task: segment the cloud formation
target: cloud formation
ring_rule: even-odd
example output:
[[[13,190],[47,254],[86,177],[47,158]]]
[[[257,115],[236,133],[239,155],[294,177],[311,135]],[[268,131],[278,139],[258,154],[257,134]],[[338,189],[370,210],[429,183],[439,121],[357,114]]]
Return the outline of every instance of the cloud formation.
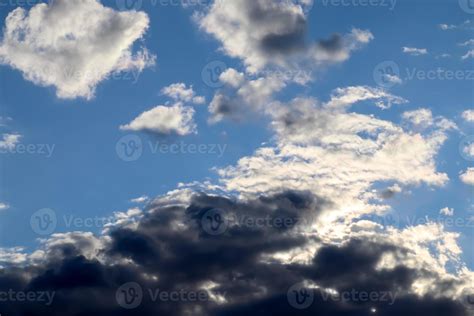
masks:
[[[368,31],[354,28],[351,32],[345,35],[336,34],[326,40],[312,41],[307,41],[307,18],[304,12],[304,1],[240,0],[224,3],[220,1],[213,2],[208,11],[195,14],[195,18],[201,29],[212,35],[221,42],[223,51],[229,56],[239,58],[245,63],[247,73],[256,73],[268,66],[276,66],[297,69],[305,65],[311,67],[341,62],[347,60],[352,52],[371,41],[375,37]]]
[[[137,131],[148,132],[160,135],[177,135],[182,136],[194,133],[197,133],[197,127],[193,119],[195,111],[192,107],[185,106],[181,103],[177,103],[171,106],[166,106],[160,105],[142,113],[128,124],[120,126],[120,130],[131,131]]]
[[[423,48],[404,47],[403,47],[402,49],[403,53],[405,53],[414,56],[419,56],[428,54],[428,53],[427,49]]]
[[[468,185],[474,186],[474,168],[468,168],[463,172],[462,172],[460,176],[460,180],[464,183]]]
[[[278,194],[243,200],[201,193],[175,192],[156,199],[148,208],[146,215],[135,225],[121,224],[100,237],[84,232],[56,234],[43,241],[41,249],[23,259],[23,263],[0,273],[0,291],[47,292],[52,299],[49,305],[40,300],[22,302],[11,300],[2,305],[2,310],[10,315],[63,315],[66,308],[70,316],[91,313],[106,315],[190,315],[248,315],[257,310],[264,315],[369,315],[374,307],[382,316],[419,314],[467,316],[469,306],[464,303],[463,289],[472,277],[466,274],[446,275],[434,269],[432,254],[418,252],[429,239],[439,243],[437,252],[449,255],[445,247],[451,236],[435,225],[419,226],[409,230],[369,235],[368,223],[362,223],[345,239],[336,243],[325,241],[307,226],[329,207],[331,202],[309,192],[285,191]],[[162,293],[204,293],[201,300],[191,300],[189,295],[173,300],[162,295],[152,295],[158,290]],[[312,299],[307,306],[298,305],[292,289],[311,291]],[[19,256],[20,249],[10,249],[10,255],[0,256],[4,261]],[[308,260],[302,261],[292,255],[306,249]],[[130,284],[141,290],[140,298],[124,295],[137,293],[129,290]],[[360,299],[370,293],[377,295],[377,299]],[[410,243],[403,246],[402,239]]]
[[[10,12],[6,20],[2,40],[0,44],[0,63],[21,71],[25,79],[41,86],[54,86],[58,98],[71,99],[79,97],[89,99],[93,97],[97,85],[113,73],[130,71],[140,72],[146,67],[154,64],[155,57],[145,49],[132,53],[132,45],[143,36],[149,25],[149,19],[146,13],[134,11],[119,12],[104,6],[98,0],[84,0],[78,1],[57,0],[35,5],[28,11],[20,7]]]

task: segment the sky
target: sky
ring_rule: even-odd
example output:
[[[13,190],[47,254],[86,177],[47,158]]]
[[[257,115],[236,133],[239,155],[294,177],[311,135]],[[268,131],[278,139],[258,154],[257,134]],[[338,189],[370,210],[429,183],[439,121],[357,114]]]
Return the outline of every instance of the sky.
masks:
[[[39,306],[39,300],[20,305],[10,299],[3,308],[12,315],[48,311],[56,316],[68,305],[72,316],[87,312],[82,302],[91,301],[91,306],[105,315],[166,314],[238,315],[264,311],[270,314],[319,312],[323,315],[362,315],[430,312],[434,315],[471,315],[473,307],[465,302],[466,293],[474,295],[474,107],[474,4],[469,0],[245,0],[55,1],[0,0],[0,240],[0,277],[6,280],[0,290],[44,288],[57,296],[51,307]],[[324,299],[324,293],[343,293],[349,289],[387,291],[400,297],[395,303],[350,301],[348,306]],[[202,291],[210,297],[199,305],[182,299],[173,307],[146,297],[147,289]],[[303,285],[323,301],[304,307],[290,299],[291,288]],[[298,217],[291,227],[276,227],[274,221],[255,228],[241,218],[277,217]],[[128,289],[143,289],[143,303],[132,307],[115,296],[124,287]],[[111,298],[92,299],[81,288],[111,293]],[[365,277],[371,274],[387,280],[383,285]],[[87,271],[80,281],[74,275],[80,270]],[[272,273],[282,275],[281,281],[275,281]],[[246,253],[236,260],[235,253]]]

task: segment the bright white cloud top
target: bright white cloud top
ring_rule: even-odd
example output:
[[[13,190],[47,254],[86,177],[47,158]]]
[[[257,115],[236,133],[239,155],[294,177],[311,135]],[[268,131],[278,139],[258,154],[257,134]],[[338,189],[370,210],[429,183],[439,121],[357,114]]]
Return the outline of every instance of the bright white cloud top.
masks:
[[[474,168],[469,168],[463,172],[460,176],[460,180],[464,183],[471,186],[474,186]]]
[[[144,112],[128,124],[120,126],[120,129],[127,131],[134,131],[149,132],[164,135],[177,135],[182,136],[197,132],[193,117],[195,112],[193,108],[187,106],[183,106],[181,103],[177,103],[171,106],[167,106],[159,105],[150,110]]]
[[[140,72],[146,67],[154,63],[154,57],[145,48],[133,54],[132,45],[143,36],[149,25],[149,19],[146,13],[133,11],[119,12],[103,6],[99,1],[93,0],[72,1],[64,0],[55,0],[47,4],[43,3],[35,5],[28,11],[20,7],[10,12],[6,20],[3,36],[0,46],[0,63],[8,65],[22,72],[24,78],[38,85],[55,87],[58,98],[70,99],[80,97],[88,99],[93,98],[96,86],[113,73],[127,71]]]

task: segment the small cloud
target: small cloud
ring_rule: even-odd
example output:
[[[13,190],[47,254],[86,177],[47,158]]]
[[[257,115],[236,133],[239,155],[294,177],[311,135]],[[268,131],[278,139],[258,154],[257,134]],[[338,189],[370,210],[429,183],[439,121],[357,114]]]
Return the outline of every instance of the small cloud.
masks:
[[[474,49],[470,50],[466,53],[466,54],[461,57],[463,61],[464,60],[465,60],[469,58],[474,58]]]
[[[451,25],[445,24],[439,24],[439,27],[440,29],[445,31],[448,30],[456,29],[458,27],[455,25],[449,24]]]
[[[465,121],[470,122],[474,122],[474,110],[467,110],[462,113],[462,117]]]
[[[6,210],[10,208],[11,207],[7,204],[2,202],[0,202],[0,211]]]
[[[444,54],[441,54],[435,57],[438,59],[444,58],[448,58],[451,57],[451,54],[446,53],[442,53]]]
[[[428,54],[428,53],[427,49],[423,48],[404,47],[403,47],[402,49],[403,53],[405,53],[409,54],[413,56],[419,56]]]
[[[386,189],[379,194],[381,198],[385,199],[389,199],[395,196],[396,194],[401,192],[402,191],[401,187],[397,184],[394,185]]]
[[[141,196],[137,198],[131,199],[130,202],[139,204],[146,203],[149,199],[149,197],[145,195]]]
[[[460,175],[460,180],[464,183],[468,185],[474,186],[474,168],[470,167],[472,168],[469,168]]]
[[[11,149],[15,147],[18,142],[19,144],[20,139],[22,136],[18,134],[10,134],[6,133],[8,134],[3,134],[3,138],[4,139],[0,140],[0,149]]]
[[[162,94],[167,96],[178,102],[191,102],[195,104],[201,104],[205,103],[205,98],[202,96],[197,96],[193,89],[192,85],[188,88],[185,83],[174,83],[162,89],[161,92]]]
[[[120,126],[120,130],[133,131],[138,131],[155,133],[161,135],[177,135],[182,136],[194,133],[195,135],[197,132],[197,128],[193,118],[195,112],[193,108],[184,106],[180,103],[177,103],[171,106],[164,106],[160,105],[144,112],[128,124]]]
[[[473,46],[474,44],[474,39],[469,39],[471,40],[468,40],[462,43],[459,43],[459,46],[464,46],[462,47],[469,46]]]
[[[441,209],[440,212],[441,215],[449,216],[453,216],[454,214],[454,210],[453,208],[445,207]]]

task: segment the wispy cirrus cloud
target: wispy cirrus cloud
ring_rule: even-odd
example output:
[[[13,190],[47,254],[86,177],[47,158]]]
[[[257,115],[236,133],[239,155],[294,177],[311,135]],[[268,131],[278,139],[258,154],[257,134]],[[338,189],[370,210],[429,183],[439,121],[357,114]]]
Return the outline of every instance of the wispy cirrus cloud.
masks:
[[[428,54],[428,50],[425,48],[406,47],[403,47],[402,50],[402,52],[413,56],[417,56],[426,55]]]

